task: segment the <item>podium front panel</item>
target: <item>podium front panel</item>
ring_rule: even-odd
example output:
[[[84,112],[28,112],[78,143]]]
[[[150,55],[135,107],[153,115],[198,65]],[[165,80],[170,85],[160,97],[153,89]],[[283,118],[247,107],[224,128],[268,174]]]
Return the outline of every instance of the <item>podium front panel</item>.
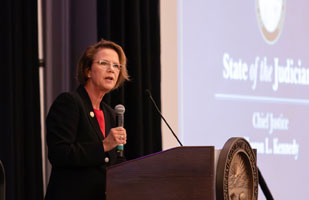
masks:
[[[106,196],[108,200],[150,200],[154,199],[167,200],[213,200],[214,198],[215,187],[214,180],[214,148],[212,145],[207,147],[179,147],[171,149],[147,156],[137,159],[128,161],[111,167],[107,169]]]

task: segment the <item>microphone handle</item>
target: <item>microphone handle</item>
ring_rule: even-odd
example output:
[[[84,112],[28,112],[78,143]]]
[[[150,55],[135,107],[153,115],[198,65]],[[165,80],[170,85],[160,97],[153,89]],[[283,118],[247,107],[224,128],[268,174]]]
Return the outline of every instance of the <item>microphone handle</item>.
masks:
[[[124,127],[124,115],[122,114],[117,114],[117,126],[120,127]]]
[[[119,157],[124,157],[124,146],[123,144],[119,144],[118,146],[117,144],[116,151]],[[122,114],[117,114],[117,124],[119,127],[123,127],[124,125],[124,115]]]
[[[183,145],[174,132],[168,123],[163,116],[154,100],[152,97],[151,92],[147,89],[146,91],[148,94],[151,101],[155,107],[160,116],[168,127],[170,131],[171,131],[173,135],[176,139],[180,145],[180,146],[184,146]]]

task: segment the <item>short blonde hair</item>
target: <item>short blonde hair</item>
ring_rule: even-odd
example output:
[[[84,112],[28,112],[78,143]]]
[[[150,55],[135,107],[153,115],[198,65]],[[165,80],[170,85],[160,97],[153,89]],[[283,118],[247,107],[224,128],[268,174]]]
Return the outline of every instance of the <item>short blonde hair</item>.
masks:
[[[80,83],[80,84],[84,85],[87,81],[89,79],[87,75],[88,72],[91,68],[93,61],[94,57],[98,51],[104,48],[107,48],[115,50],[118,55],[120,64],[121,64],[121,67],[118,79],[116,84],[114,88],[112,89],[116,89],[119,87],[127,80],[129,80],[129,77],[126,65],[127,61],[125,54],[121,46],[111,41],[110,41],[102,39],[101,40],[93,45],[89,46],[82,55],[78,63],[77,74],[77,78]]]

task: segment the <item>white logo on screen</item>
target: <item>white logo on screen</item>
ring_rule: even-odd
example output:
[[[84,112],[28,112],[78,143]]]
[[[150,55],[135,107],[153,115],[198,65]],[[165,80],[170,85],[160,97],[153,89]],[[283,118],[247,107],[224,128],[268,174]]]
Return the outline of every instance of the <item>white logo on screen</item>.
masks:
[[[283,25],[283,21],[284,17],[286,0],[256,0],[257,16],[259,24],[260,30],[266,42],[270,44],[274,44],[279,38]]]
[[[259,0],[259,3],[261,18],[265,27],[268,32],[274,32],[277,27],[278,27],[282,13],[282,9],[283,1],[281,0]]]

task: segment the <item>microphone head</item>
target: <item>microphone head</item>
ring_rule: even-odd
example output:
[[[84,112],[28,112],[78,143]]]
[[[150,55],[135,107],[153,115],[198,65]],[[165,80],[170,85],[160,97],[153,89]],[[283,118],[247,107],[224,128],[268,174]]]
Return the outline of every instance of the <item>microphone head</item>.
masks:
[[[151,97],[151,93],[149,89],[146,89],[145,92],[148,97]]]
[[[121,104],[119,104],[115,106],[115,111],[117,115],[123,115],[125,111],[125,107]]]

